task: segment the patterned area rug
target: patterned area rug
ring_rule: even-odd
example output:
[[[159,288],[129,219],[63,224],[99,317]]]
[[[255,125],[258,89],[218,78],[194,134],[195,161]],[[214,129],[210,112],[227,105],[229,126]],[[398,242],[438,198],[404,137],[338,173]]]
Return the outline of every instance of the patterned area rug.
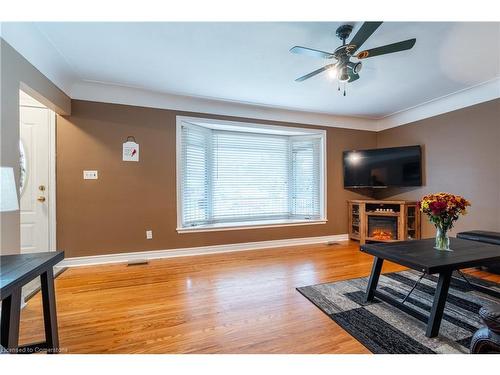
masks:
[[[368,278],[361,278],[297,288],[297,290],[372,352],[397,354],[412,353],[468,353],[472,336],[481,324],[478,312],[480,307],[500,302],[497,298],[471,289],[464,280],[455,275],[451,283],[439,336],[430,339],[425,336],[426,324],[382,301],[375,299],[372,304],[363,303]],[[418,272],[411,270],[381,275],[377,289],[399,300],[403,299],[420,276]],[[437,277],[433,275],[426,275],[405,303],[428,316],[430,311],[437,281]],[[468,276],[468,280],[486,287],[500,293],[500,285]]]

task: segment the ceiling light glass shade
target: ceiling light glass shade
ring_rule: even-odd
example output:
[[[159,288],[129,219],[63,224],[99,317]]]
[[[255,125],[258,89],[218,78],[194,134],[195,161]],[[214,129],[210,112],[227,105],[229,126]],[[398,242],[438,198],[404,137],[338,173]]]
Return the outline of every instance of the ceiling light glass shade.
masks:
[[[360,62],[358,63],[356,63],[353,67],[353,72],[357,74],[361,71],[362,67],[362,63]]]
[[[349,80],[349,76],[347,72],[347,69],[342,69],[342,70],[339,76],[339,81],[343,82],[347,82]]]
[[[348,68],[352,70],[353,72],[357,74],[361,71],[362,67],[362,63],[361,62],[353,63],[355,62],[351,62],[347,63]]]
[[[332,79],[336,79],[338,74],[338,72],[336,68],[332,68],[327,71],[327,73],[329,78]]]
[[[16,183],[15,182],[13,168],[9,167],[0,167],[0,212],[15,211],[19,209],[18,202]]]

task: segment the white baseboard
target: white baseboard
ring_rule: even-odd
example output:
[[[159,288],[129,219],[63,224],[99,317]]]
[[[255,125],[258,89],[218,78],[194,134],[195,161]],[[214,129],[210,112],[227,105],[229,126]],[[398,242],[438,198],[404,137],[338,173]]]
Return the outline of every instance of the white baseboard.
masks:
[[[57,267],[70,267],[117,263],[127,262],[141,260],[147,260],[187,256],[243,251],[301,245],[325,243],[348,240],[348,234],[342,234],[327,236],[299,238],[241,243],[187,248],[172,249],[149,251],[112,254],[68,258],[64,259]]]

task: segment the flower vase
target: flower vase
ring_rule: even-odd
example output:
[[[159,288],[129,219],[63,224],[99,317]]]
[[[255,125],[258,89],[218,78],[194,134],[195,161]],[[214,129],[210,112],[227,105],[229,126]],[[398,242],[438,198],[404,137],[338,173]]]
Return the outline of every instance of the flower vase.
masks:
[[[436,226],[435,249],[442,251],[452,251],[449,247],[450,241],[447,230],[440,227],[441,226]]]

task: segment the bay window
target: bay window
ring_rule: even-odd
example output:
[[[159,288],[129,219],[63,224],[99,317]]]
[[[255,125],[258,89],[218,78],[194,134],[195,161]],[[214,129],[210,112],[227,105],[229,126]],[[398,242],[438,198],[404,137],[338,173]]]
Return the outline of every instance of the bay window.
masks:
[[[215,230],[236,228],[325,222],[325,134],[323,130],[229,122],[225,121],[183,117],[179,116],[177,120],[177,145],[178,231]]]

